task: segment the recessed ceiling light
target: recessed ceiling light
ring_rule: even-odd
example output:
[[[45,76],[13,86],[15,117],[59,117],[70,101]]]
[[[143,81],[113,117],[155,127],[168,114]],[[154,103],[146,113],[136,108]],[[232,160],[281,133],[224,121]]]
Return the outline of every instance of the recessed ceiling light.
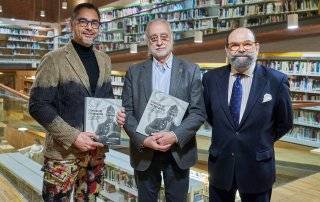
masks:
[[[62,9],[67,9],[67,2],[65,1],[63,2],[62,3]]]
[[[21,127],[17,129],[19,130],[17,131],[24,132],[28,130],[28,128],[22,127]]]
[[[45,17],[45,11],[43,10],[40,11],[40,16],[43,17]]]

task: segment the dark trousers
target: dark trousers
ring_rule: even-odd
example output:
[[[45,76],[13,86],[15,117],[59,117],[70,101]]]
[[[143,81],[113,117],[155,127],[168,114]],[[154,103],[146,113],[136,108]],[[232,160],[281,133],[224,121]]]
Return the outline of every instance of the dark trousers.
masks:
[[[165,153],[161,152],[155,152],[152,162],[149,168],[145,171],[139,171],[135,170],[135,178],[138,190],[138,202],[155,202],[157,201],[162,179],[161,174],[162,170],[165,189],[165,194],[166,202],[182,202],[187,201],[187,196],[189,185],[189,169],[180,169],[173,158],[170,151]]]
[[[212,202],[234,202],[237,189],[237,186],[236,181],[234,176],[233,185],[231,189],[232,190],[224,190],[214,187],[209,181],[209,201]],[[270,189],[266,191],[261,193],[250,194],[246,193],[242,193],[240,192],[241,201],[244,202],[269,202],[271,201],[271,197],[272,189]]]

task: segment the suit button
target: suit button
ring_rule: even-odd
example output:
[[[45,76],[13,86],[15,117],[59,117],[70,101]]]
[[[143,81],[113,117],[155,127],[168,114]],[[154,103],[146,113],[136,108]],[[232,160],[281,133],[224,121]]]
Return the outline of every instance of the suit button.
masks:
[[[239,135],[239,132],[236,132],[236,135]]]
[[[234,156],[234,153],[231,153],[232,156]]]

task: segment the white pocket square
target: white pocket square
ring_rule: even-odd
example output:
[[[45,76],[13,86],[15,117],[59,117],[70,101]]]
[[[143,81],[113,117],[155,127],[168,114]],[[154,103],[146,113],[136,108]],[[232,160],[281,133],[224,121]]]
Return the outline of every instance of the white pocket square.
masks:
[[[262,103],[264,103],[272,100],[272,98],[271,94],[266,93],[265,95],[264,93],[264,95]]]

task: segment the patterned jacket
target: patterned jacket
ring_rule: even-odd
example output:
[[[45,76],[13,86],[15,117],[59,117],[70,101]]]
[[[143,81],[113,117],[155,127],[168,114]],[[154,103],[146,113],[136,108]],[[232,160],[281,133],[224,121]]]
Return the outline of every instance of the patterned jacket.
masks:
[[[76,139],[78,134],[83,131],[84,121],[84,97],[94,97],[113,98],[113,94],[110,76],[111,68],[111,62],[109,57],[104,53],[95,49],[94,50],[99,68],[99,77],[94,95],[92,95],[88,76],[84,67],[78,55],[71,42],[65,46],[54,51],[50,52],[43,57],[37,72],[36,79],[33,85],[30,93],[29,110],[31,116],[41,124],[47,131],[45,146],[45,156],[52,159],[61,160],[74,159],[87,154],[74,147],[73,143]]]

